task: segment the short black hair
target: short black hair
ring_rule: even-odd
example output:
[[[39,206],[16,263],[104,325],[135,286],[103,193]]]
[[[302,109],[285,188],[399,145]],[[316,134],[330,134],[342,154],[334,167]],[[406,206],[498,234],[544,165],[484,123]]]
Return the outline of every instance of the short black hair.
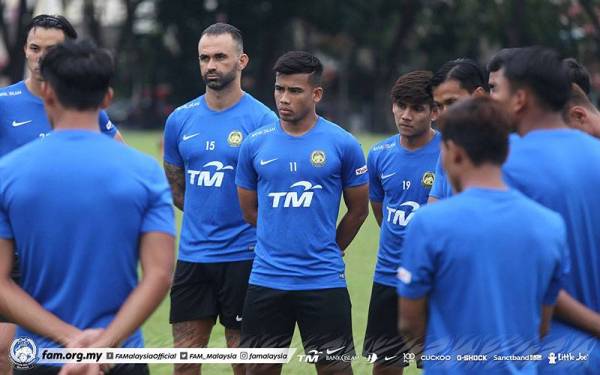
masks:
[[[57,29],[62,30],[65,36],[65,39],[70,39],[72,40],[77,39],[78,35],[76,31],[72,25],[64,16],[58,15],[52,15],[42,14],[33,18],[29,24],[27,25],[25,35],[28,35],[30,31],[34,28],[39,27],[47,29]]]
[[[557,112],[562,110],[568,100],[570,91],[570,81],[562,63],[556,51],[546,48],[537,46],[502,50],[493,57],[488,65],[488,71],[495,72],[504,68],[504,75],[510,83],[512,89],[523,87],[531,89],[542,107]]]
[[[433,90],[445,82],[452,79],[458,81],[461,87],[462,88],[472,94],[478,87],[482,87],[486,92],[489,91],[487,72],[474,60],[466,58],[460,58],[446,62],[433,76],[431,80]]]
[[[569,77],[571,82],[576,84],[582,89],[585,94],[589,96],[591,89],[591,80],[589,71],[581,64],[577,60],[573,58],[565,58],[562,62],[565,69]]]
[[[216,36],[218,35],[229,34],[236,43],[238,47],[240,53],[244,51],[243,42],[243,37],[241,31],[236,27],[230,24],[224,23],[216,23],[211,25],[204,29],[201,35],[201,39],[205,35],[211,35]]]
[[[66,41],[49,50],[40,63],[41,76],[53,89],[56,93],[59,101],[65,108],[80,110],[90,110],[97,109],[102,102],[110,86],[110,82],[114,74],[114,64],[111,54],[106,50],[98,48],[90,41]]]
[[[431,84],[432,72],[419,70],[410,72],[399,77],[392,88],[391,93],[391,98],[394,103],[399,104],[397,103],[413,104],[417,105],[426,104],[431,106],[434,103]]]
[[[276,73],[285,75],[298,74],[310,74],[309,81],[315,86],[321,85],[321,78],[323,70],[323,65],[317,57],[305,51],[290,51],[279,57],[274,66],[273,69]]]
[[[500,103],[487,96],[467,98],[453,105],[441,115],[437,122],[444,142],[451,141],[460,147],[464,149],[472,163],[477,166],[487,163],[500,166],[505,162],[509,149],[509,143],[508,139],[511,126],[511,119]]]

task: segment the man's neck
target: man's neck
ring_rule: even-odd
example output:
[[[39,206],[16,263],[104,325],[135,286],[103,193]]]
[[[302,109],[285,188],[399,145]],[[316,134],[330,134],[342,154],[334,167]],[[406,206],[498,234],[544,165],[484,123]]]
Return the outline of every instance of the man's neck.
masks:
[[[213,110],[217,111],[221,111],[231,107],[237,103],[238,103],[244,93],[240,85],[238,80],[232,82],[227,86],[219,90],[214,90],[208,87],[206,87],[205,99],[208,107]]]
[[[426,145],[432,140],[435,135],[435,130],[431,129],[417,136],[411,137],[400,137],[400,142],[401,146],[411,151],[416,150]]]
[[[315,125],[318,119],[318,117],[315,112],[313,112],[306,116],[302,119],[296,122],[288,122],[281,119],[281,125],[284,131],[289,134],[295,136],[300,136],[306,133],[312,129]]]
[[[25,81],[25,84],[27,88],[33,95],[37,97],[41,97],[41,81],[34,78],[30,75]]]
[[[99,132],[98,120],[99,110],[91,111],[81,111],[63,110],[61,114],[54,119],[53,124],[54,130],[86,130]]]
[[[469,170],[464,172],[461,177],[461,180],[463,191],[469,188],[483,188],[501,190],[506,190],[508,189],[507,185],[503,182],[501,167],[499,166],[485,163],[477,167],[473,167]]]
[[[520,136],[523,136],[534,130],[568,128],[562,117],[561,112],[552,112],[538,108],[533,108],[523,115],[518,124],[517,129]]]

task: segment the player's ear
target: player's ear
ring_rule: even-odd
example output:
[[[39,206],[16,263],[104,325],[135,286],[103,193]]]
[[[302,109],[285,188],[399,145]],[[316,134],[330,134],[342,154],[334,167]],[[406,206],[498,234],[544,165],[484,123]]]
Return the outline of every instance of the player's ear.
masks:
[[[439,116],[440,112],[437,104],[435,102],[430,105],[431,113],[431,120],[432,122],[437,120]]]
[[[48,105],[52,105],[54,104],[56,100],[56,96],[54,91],[48,81],[42,81],[41,84],[41,95],[44,102]]]
[[[247,54],[243,53],[242,53],[239,58],[239,69],[242,70],[246,67],[249,62],[249,57]]]
[[[100,105],[100,108],[103,109],[108,108],[110,104],[112,101],[114,94],[114,90],[111,88],[113,87],[109,87]]]
[[[571,127],[581,129],[583,125],[587,119],[587,113],[583,107],[579,106],[572,106],[568,111],[568,125]]]
[[[316,103],[320,102],[322,98],[323,94],[323,89],[321,86],[317,86],[313,88],[313,101]]]
[[[480,86],[473,91],[472,95],[473,97],[477,97],[484,96],[488,94],[484,88]]]

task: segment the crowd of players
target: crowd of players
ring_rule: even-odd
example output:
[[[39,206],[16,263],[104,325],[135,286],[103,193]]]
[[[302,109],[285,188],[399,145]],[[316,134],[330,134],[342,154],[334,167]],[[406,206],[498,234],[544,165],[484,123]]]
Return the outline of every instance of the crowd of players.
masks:
[[[114,69],[110,54],[86,42],[75,42],[76,33],[65,17],[42,15],[32,19],[25,47],[29,78],[0,90],[0,161],[0,315],[19,326],[15,336],[31,337],[38,347],[142,347],[140,327],[171,289],[170,319],[175,347],[206,347],[217,318],[224,327],[228,347],[288,347],[297,324],[306,353],[317,353],[317,374],[351,374],[355,350],[343,255],[369,213],[369,201],[380,229],[380,241],[362,354],[372,361],[374,374],[401,374],[413,352],[426,373],[594,374],[600,367],[600,195],[596,193],[600,179],[600,114],[588,97],[590,86],[586,70],[570,58],[562,62],[554,51],[538,47],[500,50],[484,69],[469,58],[445,63],[437,72],[415,71],[400,76],[391,89],[392,110],[399,133],[372,146],[367,158],[353,135],[317,114],[316,107],[324,94],[321,84],[322,64],[312,53],[288,51],[276,61],[274,93],[277,115],[241,88],[241,73],[248,63],[239,29],[222,23],[209,26],[200,37],[197,54],[206,93],[173,111],[164,129],[164,172],[154,161],[110,137],[122,139],[104,112],[112,97],[110,83]],[[107,368],[94,365],[41,366],[14,370],[14,374],[146,374],[148,366],[127,364]],[[233,365],[234,374],[280,374],[282,365]],[[173,204],[184,212],[176,266],[175,262]],[[0,346],[8,354],[15,333],[13,324],[1,324]],[[174,374],[200,374],[200,364],[176,364]],[[568,362],[545,359],[561,353],[582,354],[583,360]],[[5,353],[0,360],[0,374],[12,373]],[[457,355],[475,355],[482,361],[459,361]],[[347,210],[337,221],[342,197]],[[137,281],[138,262],[143,272]],[[530,359],[541,353],[543,361]]]

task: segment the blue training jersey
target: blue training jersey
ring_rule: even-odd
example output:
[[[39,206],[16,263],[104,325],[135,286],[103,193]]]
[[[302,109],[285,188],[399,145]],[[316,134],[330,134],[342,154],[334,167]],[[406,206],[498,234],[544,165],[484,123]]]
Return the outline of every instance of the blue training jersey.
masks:
[[[52,129],[44,108],[43,101],[29,91],[23,80],[17,83],[0,89],[0,157],[8,153],[37,138],[44,137],[50,133]],[[101,131],[109,136],[114,137],[117,132],[117,128],[113,125],[104,111],[100,111],[98,122]]]
[[[61,130],[44,139],[32,142],[0,159],[0,238],[13,239],[19,259],[22,288],[45,308],[64,321],[81,329],[107,327],[137,284],[137,277],[140,235],[147,232],[174,233],[174,219],[170,190],[162,169],[155,160],[127,146],[98,133],[81,130]],[[60,346],[48,339],[19,327],[16,335],[32,337],[39,348]],[[139,329],[123,343],[124,347],[141,347],[144,343]]]
[[[442,164],[441,154],[437,160],[435,167],[435,180],[433,185],[428,195],[439,200],[448,198],[452,196],[453,192],[452,187],[449,181]]]
[[[596,312],[600,314],[600,211],[600,196],[598,192],[600,179],[600,141],[580,131],[571,129],[533,130],[511,146],[511,152],[503,170],[506,181],[512,186],[539,203],[559,213],[566,222],[571,271],[564,283],[564,289],[577,300]],[[600,340],[595,338],[592,345],[587,348],[582,344],[579,351],[588,353],[591,358],[587,361],[577,361],[578,366],[570,367],[566,371],[563,367],[547,366],[541,373],[593,374],[597,372],[600,365]],[[565,352],[569,347],[567,342],[584,343],[590,340],[590,336],[568,325],[563,325],[559,334],[551,328],[550,335],[543,341],[554,352]],[[559,336],[566,339],[564,347],[554,339]],[[558,327],[559,322],[555,321],[552,325]]]
[[[255,285],[282,290],[306,290],[345,287],[345,268],[340,249],[336,241],[336,224],[343,189],[366,184],[368,180],[364,154],[357,140],[350,133],[320,116],[314,127],[302,136],[292,136],[285,132],[279,123],[256,130],[242,145],[236,177],[236,184],[241,188],[257,192],[258,204],[257,237],[256,256],[249,282]]]
[[[383,215],[380,232],[379,248],[375,270],[374,281],[384,285],[395,287],[397,283],[397,270],[400,264],[401,250],[403,243],[406,227],[418,209],[427,202],[428,195],[432,185],[437,177],[434,173],[435,164],[440,151],[440,134],[436,132],[434,138],[428,143],[417,150],[409,151],[400,145],[400,135],[393,136],[373,146],[369,153],[367,165],[369,172],[369,195],[371,201],[382,203],[382,211]]]
[[[189,262],[206,263],[239,261],[253,259],[256,240],[255,229],[243,220],[235,184],[235,171],[238,161],[238,154],[242,143],[251,132],[262,126],[277,122],[277,118],[271,110],[246,92],[237,103],[224,111],[213,111],[207,105],[203,95],[176,109],[167,120],[164,132],[164,162],[184,169],[186,182],[183,217],[178,259]]]
[[[402,258],[402,265],[398,273],[398,294],[407,299],[427,298],[428,318],[426,332],[425,355],[452,355],[449,361],[424,361],[425,374],[484,374],[494,370],[512,374],[536,374],[536,361],[493,361],[493,355],[525,355],[538,353],[542,305],[553,305],[568,269],[565,224],[559,215],[528,199],[517,191],[471,188],[453,197],[419,210],[408,227]],[[488,355],[488,360],[480,362],[456,362],[456,356],[465,354]]]

